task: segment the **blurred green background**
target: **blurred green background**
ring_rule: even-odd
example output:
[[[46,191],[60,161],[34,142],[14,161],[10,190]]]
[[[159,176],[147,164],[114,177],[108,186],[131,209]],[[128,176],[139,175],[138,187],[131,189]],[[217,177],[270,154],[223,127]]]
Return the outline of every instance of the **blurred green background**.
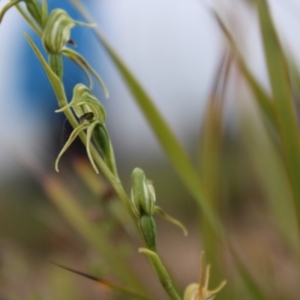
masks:
[[[216,299],[299,299],[299,205],[298,182],[300,154],[298,124],[300,81],[297,52],[299,45],[297,41],[299,4],[295,1],[213,1],[204,3],[195,1],[123,1],[90,1],[86,4],[130,69],[152,97],[154,102],[181,142],[199,179],[199,186],[186,183],[194,180],[186,164],[170,145],[165,128],[148,124],[155,121],[154,115],[139,109],[137,103],[146,103],[137,94],[102,46],[86,28],[75,31],[79,47],[104,77],[112,96],[107,101],[99,89],[95,92],[107,110],[107,125],[114,147],[121,180],[129,194],[131,173],[134,167],[141,167],[154,184],[158,205],[185,225],[190,233],[187,238],[175,227],[157,217],[158,237],[158,250],[181,294],[190,283],[198,281],[200,274],[200,253],[204,249],[207,262],[211,264],[211,285],[213,289],[224,278],[228,283]],[[94,173],[87,159],[84,147],[78,142],[62,157],[60,174],[54,172],[54,159],[72,130],[63,117],[54,113],[56,102],[46,78],[37,62],[35,75],[28,64],[22,67],[22,59],[35,59],[25,41],[12,44],[11,38],[23,39],[21,34],[27,27],[13,8],[1,23],[0,39],[6,50],[0,51],[2,110],[1,134],[0,223],[0,299],[128,299],[108,288],[56,266],[53,262],[122,284],[121,270],[107,263],[105,245],[107,241],[131,273],[138,278],[155,299],[168,299],[144,256],[136,252],[141,243],[127,214],[105,178]],[[71,88],[82,79],[81,74],[66,67],[65,84]],[[204,201],[222,228],[221,235],[203,211]],[[18,43],[28,50],[19,51]],[[16,73],[2,71],[9,67]],[[198,190],[202,197],[194,197]],[[275,25],[269,19],[270,14]]]

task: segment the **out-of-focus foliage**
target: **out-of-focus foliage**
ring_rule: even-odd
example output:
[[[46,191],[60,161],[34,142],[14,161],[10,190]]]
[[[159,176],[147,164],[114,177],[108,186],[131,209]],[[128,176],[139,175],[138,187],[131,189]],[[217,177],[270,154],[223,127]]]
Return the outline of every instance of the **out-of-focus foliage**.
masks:
[[[194,157],[190,158],[169,127],[142,86],[107,39],[101,30],[95,29],[95,34],[106,50],[156,136],[173,169],[158,162],[145,160],[143,168],[153,181],[145,178],[135,194],[136,198],[149,196],[152,200],[138,207],[138,212],[125,209],[127,196],[118,178],[104,169],[105,179],[93,172],[86,159],[75,157],[60,174],[54,174],[25,162],[26,174],[32,174],[27,182],[12,178],[3,183],[0,212],[1,235],[6,238],[0,239],[1,269],[0,297],[11,299],[42,299],[46,298],[63,299],[125,299],[133,297],[140,299],[167,299],[166,294],[159,285],[159,280],[171,299],[182,299],[187,285],[193,288],[184,295],[187,300],[207,300],[221,280],[226,279],[227,285],[216,295],[216,299],[299,299],[298,283],[300,276],[299,256],[300,226],[300,157],[298,108],[299,92],[299,71],[285,44],[279,38],[268,0],[246,1],[257,15],[270,87],[268,91],[253,73],[234,33],[217,7],[206,10],[220,27],[224,40],[224,48],[220,53],[220,63],[215,76],[197,141],[194,140]],[[183,238],[169,225],[152,218],[154,200],[150,197],[154,186],[160,204],[187,225],[190,237]],[[145,215],[151,218],[151,228],[157,232],[157,244],[150,249],[141,248],[135,227]],[[204,276],[205,264],[201,255],[200,283],[196,284],[199,258],[202,248],[211,267],[211,276]],[[91,281],[51,264],[50,260],[72,270],[82,270],[86,278],[91,274]],[[123,186],[130,186],[130,178],[119,167],[120,178],[125,178]],[[149,258],[158,278],[155,277],[144,257],[137,252],[137,248]],[[73,1],[88,21],[90,17],[77,0]],[[210,277],[211,289],[203,279]],[[96,162],[101,170],[101,159],[95,159]],[[147,245],[148,239],[143,232],[144,226],[141,230]],[[205,294],[199,287],[212,292]],[[161,264],[165,259],[168,270]],[[47,63],[39,56],[45,68]],[[93,147],[90,155],[96,155]],[[37,54],[34,43],[29,40]],[[51,200],[47,205],[43,199]]]

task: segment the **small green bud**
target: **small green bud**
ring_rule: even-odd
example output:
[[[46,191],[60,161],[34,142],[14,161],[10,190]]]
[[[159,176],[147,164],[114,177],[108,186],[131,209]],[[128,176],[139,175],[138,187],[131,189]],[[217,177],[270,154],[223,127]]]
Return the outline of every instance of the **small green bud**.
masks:
[[[132,208],[135,214],[138,218],[141,216],[146,215],[150,216],[154,213],[155,207],[155,194],[154,189],[151,183],[147,181],[144,172],[138,168],[133,169],[132,177],[131,200]]]
[[[105,126],[105,125],[101,124],[97,124],[94,129],[93,132],[93,138],[98,149],[102,155],[104,160],[104,161],[110,170],[114,175],[115,177],[119,177],[118,176],[115,159],[113,148],[111,143],[109,135]]]
[[[156,237],[157,233],[155,221],[151,215],[144,215],[140,217],[138,223],[143,236],[146,243],[150,250],[157,252],[156,251]]]
[[[149,195],[151,199],[149,202],[151,203],[151,207],[150,210],[153,211],[152,213],[153,215],[154,209],[156,207],[152,207],[155,206],[156,198],[155,190],[153,184],[150,180],[147,180],[147,185],[149,193]]]
[[[42,27],[43,27],[43,19],[42,8],[38,0],[24,0],[26,4],[27,9],[30,14],[38,24]]]

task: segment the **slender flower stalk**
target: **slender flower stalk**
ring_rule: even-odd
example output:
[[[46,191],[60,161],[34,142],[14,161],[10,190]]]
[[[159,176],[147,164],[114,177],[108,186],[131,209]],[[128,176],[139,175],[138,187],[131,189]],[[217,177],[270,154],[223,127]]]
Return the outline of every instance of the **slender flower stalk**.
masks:
[[[140,198],[139,203],[139,208],[134,210],[132,200],[129,199],[116,173],[108,162],[110,160],[115,167],[115,162],[111,160],[112,154],[110,150],[112,148],[110,143],[101,143],[102,135],[97,144],[97,136],[93,136],[96,146],[98,143],[98,151],[91,142],[91,138],[97,125],[103,126],[106,116],[103,107],[86,86],[79,84],[74,87],[73,98],[68,102],[65,94],[64,87],[60,78],[47,62],[30,37],[26,35],[28,41],[41,63],[51,83],[57,98],[60,109],[56,112],[64,112],[67,118],[74,129],[69,139],[56,160],[56,168],[58,168],[58,161],[77,136],[81,139],[87,149],[88,156],[94,169],[98,171],[97,164],[114,188],[116,192],[127,208],[139,232],[145,243],[152,253],[156,253],[156,227],[155,222],[151,214],[158,210],[154,204],[155,200],[155,194],[153,186],[150,181],[146,181],[147,191],[148,203],[142,203],[145,199]],[[168,294],[176,294],[176,297],[171,297],[171,299],[180,299],[174,289],[169,292],[169,286],[164,286],[163,282],[160,278],[161,274],[157,273],[164,288]],[[139,178],[136,182],[141,182],[143,171],[137,171]],[[139,210],[141,214],[137,217],[136,212]],[[162,268],[163,266],[160,260]]]

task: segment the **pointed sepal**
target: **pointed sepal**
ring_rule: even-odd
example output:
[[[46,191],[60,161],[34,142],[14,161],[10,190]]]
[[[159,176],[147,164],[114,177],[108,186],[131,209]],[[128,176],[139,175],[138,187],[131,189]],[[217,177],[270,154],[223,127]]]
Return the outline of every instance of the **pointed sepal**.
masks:
[[[157,206],[155,206],[155,213],[157,214],[166,220],[182,229],[184,236],[187,236],[188,234],[188,232],[185,226],[179,221],[167,214],[159,207]]]
[[[61,54],[65,56],[71,60],[76,64],[83,70],[87,77],[89,85],[89,88],[92,89],[93,85],[93,83],[90,74],[92,74],[96,79],[100,85],[103,90],[104,94],[108,99],[109,95],[109,92],[103,80],[100,75],[96,72],[86,60],[84,57],[74,50],[69,48],[64,48],[61,53]]]

